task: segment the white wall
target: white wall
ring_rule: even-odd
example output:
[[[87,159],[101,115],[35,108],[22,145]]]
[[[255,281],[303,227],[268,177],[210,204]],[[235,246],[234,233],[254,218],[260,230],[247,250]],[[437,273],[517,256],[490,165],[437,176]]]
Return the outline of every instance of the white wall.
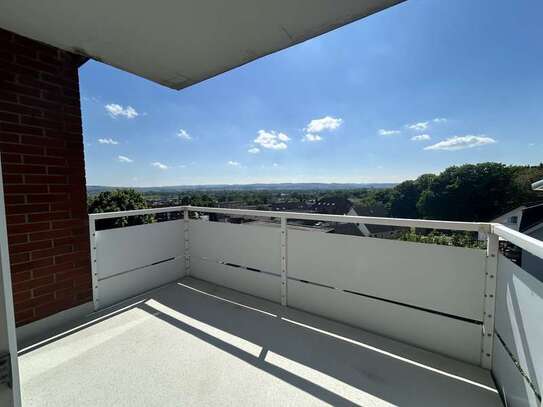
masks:
[[[543,280],[543,259],[539,258],[524,250],[522,250],[522,268],[526,271],[534,276],[539,276],[539,279]],[[539,240],[543,241],[543,225],[541,228],[534,231],[528,235]]]
[[[543,282],[537,279],[500,254],[498,261],[498,276],[496,297],[494,354],[492,371],[508,406],[515,407],[540,407],[535,392],[541,393],[543,386]]]

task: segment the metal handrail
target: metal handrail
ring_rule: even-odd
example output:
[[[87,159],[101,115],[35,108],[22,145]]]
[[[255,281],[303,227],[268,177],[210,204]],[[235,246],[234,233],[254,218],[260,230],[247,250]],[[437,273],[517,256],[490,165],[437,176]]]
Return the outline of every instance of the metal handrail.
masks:
[[[538,257],[543,258],[543,242],[509,228],[503,225],[495,223],[469,222],[446,221],[398,218],[370,217],[366,216],[334,215],[315,213],[305,213],[274,211],[203,207],[185,205],[170,207],[90,214],[89,218],[91,222],[101,219],[105,219],[163,213],[188,211],[195,212],[217,213],[226,215],[249,216],[285,219],[293,219],[347,223],[357,223],[406,227],[481,232],[495,234]]]
[[[492,225],[492,232],[505,240],[510,242],[536,256],[543,259],[543,242],[520,232],[519,232],[500,224],[494,223]]]
[[[195,212],[216,213],[228,215],[249,216],[286,219],[293,219],[347,223],[356,223],[405,227],[411,227],[435,229],[481,232],[489,233],[491,230],[491,223],[428,220],[416,219],[392,218],[360,216],[342,215],[334,215],[315,213],[305,213],[238,209],[185,206],[177,206],[173,207],[146,209],[117,212],[96,213],[89,215],[90,220],[94,220],[161,213],[175,212],[187,210],[191,212]]]

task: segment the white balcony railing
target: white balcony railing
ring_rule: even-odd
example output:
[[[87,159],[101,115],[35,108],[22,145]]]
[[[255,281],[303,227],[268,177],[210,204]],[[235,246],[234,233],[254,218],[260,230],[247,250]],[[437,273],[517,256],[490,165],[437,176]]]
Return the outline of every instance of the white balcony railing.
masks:
[[[179,279],[187,275],[333,319],[492,370],[502,394],[511,405],[539,405],[543,375],[543,270],[537,277],[519,267],[499,252],[499,238],[509,241],[538,258],[543,258],[543,243],[500,225],[485,223],[453,222],[193,207],[187,206],[90,215],[90,223],[95,309],[103,308],[140,293]],[[459,231],[482,232],[488,236],[486,250],[304,231],[287,226],[287,221],[295,219],[348,223],[360,223]],[[183,219],[98,231],[95,226],[97,220],[182,211]],[[279,220],[277,224],[259,225],[212,222],[189,217],[192,212],[271,218]]]

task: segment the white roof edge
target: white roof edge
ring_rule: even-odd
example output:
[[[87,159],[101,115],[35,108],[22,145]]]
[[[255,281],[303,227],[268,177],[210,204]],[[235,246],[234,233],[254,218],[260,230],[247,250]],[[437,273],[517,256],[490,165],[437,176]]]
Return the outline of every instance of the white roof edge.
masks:
[[[534,191],[543,191],[543,179],[533,183],[531,186]]]
[[[211,78],[265,56],[300,43],[398,4],[406,0],[298,0],[294,1],[244,0],[177,0],[163,3],[160,7],[154,2],[126,0],[116,0],[113,4],[107,0],[56,0],[53,4],[32,0],[1,0],[0,5],[0,27],[26,37],[78,54],[86,56],[177,90]],[[372,41],[370,37],[360,41]]]

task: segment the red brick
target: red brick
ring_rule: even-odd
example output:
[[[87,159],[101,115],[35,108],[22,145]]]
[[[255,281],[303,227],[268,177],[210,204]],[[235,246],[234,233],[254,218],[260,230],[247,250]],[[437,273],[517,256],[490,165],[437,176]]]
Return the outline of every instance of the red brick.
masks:
[[[17,293],[13,295],[13,300],[14,304],[18,304],[27,300],[30,300],[32,295],[32,292],[29,290],[25,291],[22,291]]]
[[[62,104],[45,101],[40,98],[29,97],[25,96],[19,96],[19,100],[22,105],[41,109],[46,111],[61,112],[62,110]]]
[[[40,95],[40,90],[24,86],[22,86],[15,84],[4,82],[2,86],[4,91],[11,92],[17,94],[19,94],[31,96],[35,96],[39,97]]]
[[[53,229],[63,229],[68,228],[82,224],[80,223],[82,222],[78,219],[71,219],[69,220],[65,220],[53,221],[52,224]]]
[[[6,209],[7,213],[14,214],[24,214],[44,212],[49,212],[49,204],[35,204],[15,205],[11,205],[7,204]]]
[[[46,259],[42,259],[14,265],[11,266],[11,271],[15,274],[21,272],[29,271],[33,271],[35,269],[39,269],[39,268],[48,266],[53,264],[53,259],[49,258],[44,258]]]
[[[16,134],[13,134],[4,132],[0,132],[0,140],[5,143],[19,143],[20,141],[20,136]],[[7,151],[8,150],[3,149],[3,151]]]
[[[4,184],[19,184],[23,183],[23,179],[22,175],[14,174],[4,174],[3,177]]]
[[[5,197],[5,204],[9,205],[16,204],[24,204],[26,200],[25,196],[23,195],[9,195]]]
[[[5,123],[0,123],[0,130],[5,132],[9,132],[21,134],[42,135],[44,132],[42,128],[27,126],[17,124]]]
[[[28,235],[24,234],[19,234],[21,235],[10,235],[8,236],[8,240],[9,244],[14,244],[27,242],[28,240]]]
[[[70,245],[65,245],[48,249],[42,250],[33,251],[31,254],[32,260],[37,260],[41,258],[48,258],[52,256],[62,255],[64,254],[73,252],[73,247],[70,243]]]
[[[39,306],[43,304],[47,304],[55,300],[55,298],[54,293],[44,293],[46,294],[36,295],[35,293],[33,299],[32,297],[25,301],[22,301],[17,304],[17,308],[22,309],[35,308],[33,307]]]
[[[68,262],[77,262],[78,260],[83,261],[89,261],[89,259],[88,252],[80,251],[81,252],[76,252],[68,254],[58,255],[60,256],[55,256],[55,264],[60,264]]]
[[[54,74],[58,72],[59,68],[58,63],[55,65],[46,63],[39,61],[34,58],[30,58],[20,53],[16,55],[16,64],[30,68],[42,72],[46,72]]]
[[[60,282],[56,282],[52,284],[46,285],[41,286],[37,288],[34,288],[33,291],[34,296],[38,296],[50,293],[54,293],[57,289],[58,290],[69,288],[73,288],[74,284],[75,283],[71,280],[67,280]]]
[[[50,229],[50,222],[42,222],[40,223],[36,223],[20,225],[13,225],[8,227],[8,235],[10,236],[21,233],[27,233],[43,231]]]
[[[17,174],[46,174],[46,167],[44,166],[33,165],[17,164],[11,164],[3,166],[4,173],[8,174],[12,173]]]
[[[64,310],[78,305],[72,298],[64,299],[50,303],[50,304],[43,305],[35,308],[35,316],[39,319],[44,317]]]
[[[10,112],[20,114],[28,115],[34,117],[42,117],[42,110],[38,109],[32,107],[20,105],[20,104],[0,102],[0,111]]]
[[[15,307],[15,319],[18,327],[26,323],[34,321],[35,319],[34,309],[30,308],[25,310],[21,310],[20,311],[18,307]]]
[[[25,175],[25,182],[31,184],[63,184],[67,183],[67,178],[64,176],[42,175]]]
[[[8,185],[4,187],[5,194],[23,194],[46,193],[50,191],[48,185],[29,185],[24,184],[20,185]]]
[[[35,203],[56,202],[68,200],[66,194],[36,194],[34,195],[29,195],[27,201],[28,199],[28,203]]]
[[[76,300],[80,303],[82,303],[92,301],[93,295],[92,287],[88,289],[86,289],[80,292],[77,292],[76,296]]]
[[[24,214],[21,214],[17,215],[9,215],[6,217],[8,226],[9,225],[26,223],[26,215]],[[6,202],[8,198],[12,198],[14,196],[6,196]]]
[[[17,144],[5,143],[0,143],[0,150],[3,152],[9,152],[25,154],[34,155],[43,155],[44,151],[45,151],[43,147],[37,146],[32,146]],[[0,134],[1,139],[4,140],[4,134]],[[18,135],[17,138],[17,142],[18,144]]]
[[[92,277],[90,273],[82,273],[76,277],[74,277],[73,282],[74,287],[88,287],[92,285]]]
[[[13,285],[13,291],[18,292],[22,291],[36,288],[53,283],[54,281],[54,277],[55,276],[51,275],[41,277],[29,280],[19,283]]]
[[[2,155],[4,184],[16,320],[18,326],[91,300],[92,296],[83,146],[78,73],[79,57],[64,51],[0,29],[0,114],[0,151]]]
[[[22,156],[19,154],[2,153],[1,158],[2,158],[2,162],[3,164],[10,163],[21,163],[22,161]]]
[[[58,65],[61,60],[61,58],[59,58],[58,52],[54,53],[41,51],[39,52],[38,53],[38,59],[41,61],[51,64]]]
[[[49,192],[52,193],[66,193],[71,192],[74,190],[74,186],[70,185],[49,185]]]
[[[28,252],[36,250],[51,248],[52,246],[52,241],[48,240],[50,241],[44,241],[32,242],[10,246],[10,254],[17,253]],[[31,259],[26,259],[29,260]]]
[[[55,220],[66,219],[70,216],[69,212],[65,211],[61,212],[52,212],[36,214],[32,214],[28,215],[28,223],[37,222]],[[29,198],[33,196],[31,195],[30,194]]]
[[[29,136],[23,135],[21,139],[21,143],[29,145],[36,145],[48,147],[64,147],[66,143],[65,144],[65,140],[57,138],[44,136]],[[31,119],[34,121],[39,121],[42,119]]]
[[[88,239],[83,239],[71,236],[62,238],[54,239],[52,244],[56,247],[65,245],[70,244],[70,245],[74,245],[78,244],[82,242],[86,244],[89,244]]]
[[[74,270],[74,266],[73,263],[65,263],[61,264],[51,265],[33,271],[32,274],[34,278],[38,278],[44,276],[51,275],[55,275],[55,277],[61,272]]]
[[[68,236],[72,236],[73,231],[69,229],[64,229],[60,230],[53,230],[44,232],[40,232],[32,233],[29,235],[30,241],[36,241],[40,240],[58,238]]]
[[[30,254],[28,253],[23,253],[15,254],[11,248],[10,251],[10,262],[11,264],[15,264],[27,262],[30,260]]]
[[[10,113],[0,112],[0,121],[15,123],[19,123],[20,122],[20,118],[19,115]]]
[[[25,164],[42,164],[50,166],[62,166],[66,165],[66,159],[64,158],[53,157],[41,156],[23,156],[23,160]]]
[[[21,272],[12,274],[11,279],[13,284],[29,280],[32,278],[32,273],[29,271],[24,271],[26,272]]]
[[[2,90],[0,90],[0,101],[7,102],[17,102],[18,98],[17,95],[9,92],[6,92]]]

